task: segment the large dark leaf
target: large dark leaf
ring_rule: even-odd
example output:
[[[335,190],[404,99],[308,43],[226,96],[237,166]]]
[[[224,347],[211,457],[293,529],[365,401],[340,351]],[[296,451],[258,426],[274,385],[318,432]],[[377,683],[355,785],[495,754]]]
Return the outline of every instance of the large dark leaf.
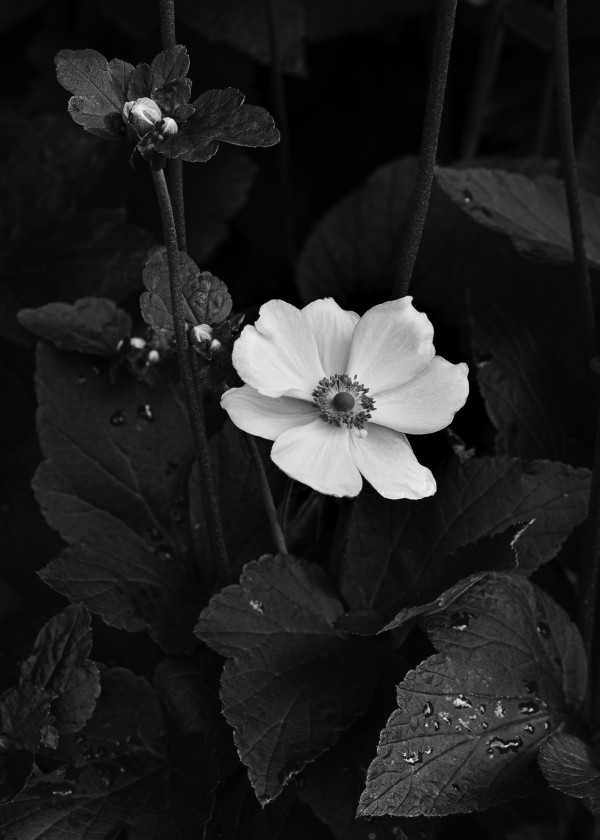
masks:
[[[113,840],[126,823],[130,840],[174,840],[196,840],[210,816],[217,781],[215,764],[199,736],[192,736],[182,748],[168,755],[164,736],[162,715],[156,696],[147,682],[123,668],[102,669],[103,691],[92,719],[80,735],[65,737],[57,757],[66,763],[65,767],[48,774],[39,774],[17,800],[0,811],[0,829],[5,840],[62,840],[76,831],[78,837],[91,833],[99,840]]]
[[[461,462],[453,457],[437,475],[438,491],[433,497],[416,502],[385,500],[373,491],[363,492],[354,509],[346,553],[339,575],[340,592],[353,610],[376,610],[389,620],[401,609],[424,604],[468,575],[493,568],[493,556],[468,551],[454,568],[451,557],[458,549],[487,535],[500,533],[510,526],[536,519],[517,542],[519,568],[529,572],[555,556],[567,536],[586,516],[590,477],[589,472],[562,464],[540,461],[525,464],[517,459],[503,457],[473,458]]]
[[[55,58],[57,78],[62,86],[75,95],[69,101],[69,112],[76,123],[82,125],[86,131],[101,137],[119,137],[125,135],[125,125],[122,119],[122,110],[127,98],[127,91],[130,77],[134,69],[132,65],[119,59],[113,59],[110,63],[99,53],[93,49],[75,50],[62,49]]]
[[[289,557],[264,557],[245,566],[239,585],[230,586],[214,597],[201,615],[195,632],[211,647],[228,658],[222,677],[221,692],[224,714],[234,729],[234,736],[241,760],[247,765],[251,782],[260,802],[266,803],[278,796],[291,777],[335,742],[341,734],[365,708],[379,672],[377,648],[369,641],[344,637],[332,624],[343,609],[320,567]]]
[[[60,735],[68,735],[80,730],[93,713],[100,690],[99,668],[88,658],[92,644],[92,636],[89,613],[82,605],[72,605],[50,620],[39,632],[31,653],[21,666],[21,686],[31,685],[52,692],[55,697],[51,706],[53,724]]]
[[[508,235],[519,252],[525,256],[554,262],[573,262],[573,257],[564,183],[551,175],[532,178],[498,169],[473,168],[457,169],[439,167],[436,172],[437,182],[450,198],[479,224]],[[600,198],[582,190],[581,199],[586,235],[586,248],[591,265],[600,268],[600,236],[596,222],[600,211]]]
[[[263,0],[207,0],[201,3],[190,0],[179,0],[177,13],[186,24],[200,33],[202,37],[212,41],[225,42],[249,55],[258,61],[268,64],[272,59],[266,5]],[[288,72],[303,75],[305,71],[302,40],[304,35],[304,18],[301,0],[279,0],[273,4],[275,35],[282,68]]]
[[[38,429],[45,458],[33,480],[37,498],[47,520],[71,546],[42,572],[43,579],[71,600],[84,602],[92,612],[99,612],[106,621],[126,630],[146,629],[169,650],[180,651],[193,648],[192,625],[202,599],[191,553],[191,541],[186,515],[186,484],[193,456],[187,418],[175,387],[162,381],[154,388],[125,376],[111,384],[107,371],[96,368],[85,358],[39,345],[37,379],[39,404]]]
[[[428,618],[424,626],[438,652],[409,672],[398,688],[398,710],[391,715],[381,735],[376,757],[371,764],[359,808],[360,815],[436,816],[480,810],[529,794],[536,788],[527,768],[543,740],[579,706],[585,689],[586,661],[579,633],[563,611],[550,598],[520,576],[492,575],[468,591],[447,611]],[[462,616],[458,623],[454,609]]]
[[[215,154],[221,141],[236,145],[254,147],[269,147],[279,142],[280,135],[272,117],[265,109],[259,106],[244,104],[245,96],[239,89],[229,88],[206,91],[192,103],[196,113],[180,129],[177,133],[166,138],[156,145],[156,150],[169,158],[178,158],[193,162],[205,162]]]
[[[108,298],[81,298],[74,305],[63,303],[51,303],[36,309],[23,309],[17,315],[19,323],[37,336],[51,341],[60,349],[75,350],[102,356],[114,356],[119,347],[131,334],[131,318]]]

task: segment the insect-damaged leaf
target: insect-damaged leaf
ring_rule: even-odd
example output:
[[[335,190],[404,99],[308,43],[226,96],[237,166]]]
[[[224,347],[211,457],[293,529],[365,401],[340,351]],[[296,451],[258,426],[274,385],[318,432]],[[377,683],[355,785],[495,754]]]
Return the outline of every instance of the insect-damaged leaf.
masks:
[[[209,272],[201,272],[193,260],[185,252],[180,252],[180,260],[184,301],[184,314],[187,326],[192,327],[201,324],[215,325],[224,321],[230,313],[232,305],[231,297],[224,283]],[[150,252],[143,276],[147,291],[141,295],[140,303],[143,318],[156,332],[169,338],[174,337],[174,326],[172,313],[167,256],[165,247],[157,247]]]
[[[57,753],[57,758],[67,764],[55,772],[38,775],[18,799],[0,810],[0,830],[5,840],[60,840],[68,836],[85,836],[91,833],[99,840],[113,840],[126,823],[129,840],[174,840],[196,840],[210,816],[217,779],[216,765],[199,736],[191,736],[185,745],[168,753],[161,710],[156,695],[145,680],[122,668],[103,669],[101,673],[103,690],[92,718],[78,736],[66,736]]]
[[[372,761],[358,811],[359,815],[436,816],[480,810],[529,794],[535,787],[527,768],[542,742],[581,702],[585,686],[586,661],[579,633],[563,611],[551,599],[526,580],[516,575],[494,574],[473,587],[444,612],[426,619],[424,626],[437,652],[408,673],[397,689],[398,710],[392,713],[381,735],[376,758]]]
[[[73,601],[79,601],[117,627],[134,631],[146,629],[168,650],[178,653],[195,645],[192,629],[202,599],[190,549],[186,486],[193,455],[187,418],[175,387],[159,378],[155,388],[124,375],[112,384],[107,369],[94,366],[85,356],[63,353],[41,343],[38,348],[38,429],[45,460],[39,467],[33,482],[36,495],[46,519],[70,545],[40,574],[47,583]]]
[[[130,78],[134,70],[133,66],[116,58],[109,63],[102,54],[92,49],[76,50],[63,49],[55,57],[57,79],[62,86],[75,95],[70,99],[68,108],[73,120],[91,133],[101,137],[122,137],[125,133],[125,125],[122,119],[122,110],[127,98],[127,91]]]
[[[23,309],[18,314],[19,323],[37,336],[52,341],[58,348],[112,357],[121,343],[131,335],[131,320],[125,311],[121,310],[110,299],[90,297],[81,299],[72,304],[56,302],[34,309]]]
[[[82,605],[71,605],[44,625],[37,637],[31,653],[21,666],[21,685],[30,685],[46,689],[56,695],[51,705],[54,725],[60,735],[70,734],[80,730],[92,714],[100,691],[100,683],[98,669],[94,662],[87,658],[91,650],[92,636],[88,611]]]
[[[365,708],[379,673],[378,649],[372,641],[346,637],[332,625],[343,609],[320,568],[289,556],[266,556],[245,566],[239,585],[230,586],[214,597],[200,616],[196,631],[198,636],[216,651],[228,657],[222,676],[221,693],[224,714],[233,728],[237,747],[259,801],[264,804],[276,797],[292,776],[331,745]]]

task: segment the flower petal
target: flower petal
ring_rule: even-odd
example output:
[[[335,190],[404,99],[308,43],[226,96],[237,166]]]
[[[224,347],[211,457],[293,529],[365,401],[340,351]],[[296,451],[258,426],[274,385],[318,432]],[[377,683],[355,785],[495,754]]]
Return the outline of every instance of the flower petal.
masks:
[[[430,470],[418,462],[405,435],[398,433],[386,428],[369,423],[367,427],[368,435],[362,439],[358,434],[352,434],[350,446],[354,462],[362,474],[383,497],[390,499],[418,499],[433,495],[436,490],[436,483]]]
[[[350,431],[345,427],[338,427],[318,419],[313,423],[295,428],[281,434],[274,443],[271,453],[272,460],[288,475],[320,492],[335,496],[355,496],[361,491],[362,479],[350,453]]]
[[[378,305],[367,311],[361,318],[354,331],[347,371],[349,376],[357,375],[359,382],[369,389],[369,396],[374,397],[379,393],[395,387],[411,379],[431,361],[435,352],[433,344],[433,327],[426,315],[415,310],[411,303],[413,299],[410,296]]]
[[[250,386],[246,385],[240,388],[232,388],[225,392],[221,399],[221,405],[227,411],[232,422],[239,428],[248,433],[267,439],[274,440],[285,431],[312,422],[319,415],[316,407],[302,400],[286,397],[275,398],[264,396]]]
[[[326,375],[330,376],[336,373],[346,373],[352,337],[355,327],[360,319],[357,313],[344,310],[331,298],[326,298],[309,303],[302,310],[310,325],[317,343],[320,359]]]
[[[237,371],[243,380],[264,395],[269,397],[292,396],[312,402],[312,392],[320,380],[325,374],[319,358],[317,343],[306,317],[295,307],[281,300],[271,300],[260,308],[260,315],[254,326],[246,326],[234,344],[232,360]]]
[[[375,403],[375,409],[372,413],[372,422],[401,432],[413,434],[424,434],[434,432],[446,427],[451,423],[455,413],[464,405],[469,391],[468,374],[468,367],[465,363],[453,364],[439,356],[435,356],[431,363],[411,380],[396,388],[378,394]]]

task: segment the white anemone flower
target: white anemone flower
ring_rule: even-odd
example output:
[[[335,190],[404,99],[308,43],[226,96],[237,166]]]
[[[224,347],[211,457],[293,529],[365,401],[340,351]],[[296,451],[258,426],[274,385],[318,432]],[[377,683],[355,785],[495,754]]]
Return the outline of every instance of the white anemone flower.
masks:
[[[374,306],[362,316],[342,309],[330,298],[314,301],[301,309],[277,299],[263,305],[255,326],[246,326],[233,347],[233,364],[246,385],[225,391],[221,403],[236,426],[253,435],[274,441],[270,457],[287,475],[328,495],[354,497],[361,491],[363,477],[387,499],[418,499],[435,494],[436,484],[431,471],[418,462],[405,434],[428,434],[449,426],[456,411],[465,404],[468,393],[467,364],[453,364],[434,353],[433,327],[426,315],[414,309],[411,296]]]

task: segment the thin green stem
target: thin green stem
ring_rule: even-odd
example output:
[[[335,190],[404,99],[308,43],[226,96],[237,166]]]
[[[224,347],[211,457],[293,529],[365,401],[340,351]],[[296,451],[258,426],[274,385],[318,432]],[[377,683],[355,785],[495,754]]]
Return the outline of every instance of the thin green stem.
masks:
[[[287,530],[290,504],[295,480],[288,476],[284,490],[281,505],[281,518],[282,528],[284,535],[287,534]]]
[[[200,469],[203,491],[202,496],[213,549],[218,560],[221,573],[225,583],[232,579],[222,527],[210,461],[201,395],[196,393],[193,362],[190,356],[189,344],[185,321],[180,261],[175,224],[168,190],[163,169],[153,169],[152,173],[162,220],[166,248],[169,274],[171,301],[178,360],[186,405],[191,426],[193,439]]]
[[[283,74],[277,32],[274,0],[264,0],[264,6],[268,33],[270,56],[271,85],[274,115],[277,124],[280,130],[281,138],[278,148],[279,178],[286,254],[289,276],[294,277],[296,254],[295,230],[291,181],[291,160],[289,140],[289,126]]]
[[[407,228],[403,242],[398,271],[393,293],[395,297],[401,297],[407,294],[419,249],[429,204],[434,174],[448,70],[456,12],[457,0],[439,0],[431,76],[426,105],[425,116],[416,184],[412,199]]]
[[[178,247],[180,251],[187,251],[184,198],[183,187],[183,163],[180,159],[169,160],[167,171],[167,178],[177,233]],[[176,38],[175,13],[174,8],[175,0],[159,0],[160,27],[162,47],[165,50],[175,47],[177,43]]]
[[[572,121],[570,87],[567,0],[554,0],[554,49],[557,107],[562,161],[578,292],[587,360],[591,362],[597,354],[597,337],[593,297],[585,248],[585,234],[579,194],[575,148]],[[586,705],[590,724],[594,729],[599,721],[599,693],[600,671],[597,658],[598,644],[597,634],[600,609],[600,412],[598,412],[596,439],[584,553],[580,576],[580,627],[588,659],[590,672]]]
[[[277,515],[277,511],[274,502],[263,461],[253,436],[246,433],[246,438],[249,444],[255,462],[264,503],[268,518],[273,538],[278,552],[283,555],[287,555],[288,551],[284,534]]]
[[[505,35],[505,28],[503,15],[506,0],[493,0],[491,7],[487,12],[484,34],[480,48],[477,67],[475,73],[475,84],[466,120],[466,126],[460,154],[461,159],[469,159],[474,157],[478,151],[486,107],[496,75]]]

